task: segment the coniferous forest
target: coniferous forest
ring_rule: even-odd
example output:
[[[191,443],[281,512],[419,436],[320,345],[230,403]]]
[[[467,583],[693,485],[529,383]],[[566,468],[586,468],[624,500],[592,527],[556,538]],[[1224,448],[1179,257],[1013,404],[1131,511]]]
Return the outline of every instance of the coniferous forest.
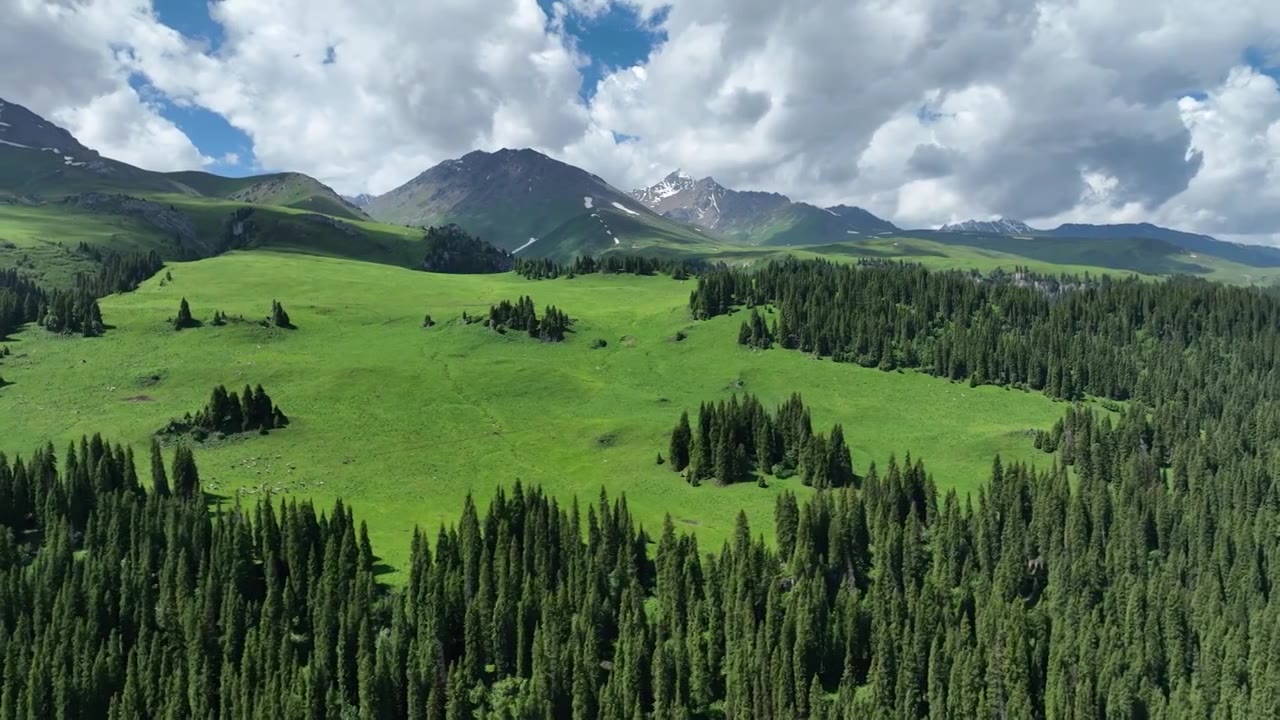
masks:
[[[953,380],[1018,386],[1069,399],[1090,395],[1115,399],[1113,412],[1080,402],[1034,437],[1043,457],[1034,467],[993,460],[988,483],[971,497],[938,490],[924,454],[853,471],[840,427],[820,437],[798,395],[771,412],[754,396],[710,404],[675,424],[666,460],[675,470],[732,483],[768,467],[776,478],[793,471],[819,490],[802,498],[780,491],[771,527],[748,526],[745,514],[724,546],[702,546],[694,533],[636,524],[624,496],[561,501],[518,483],[490,498],[469,498],[449,527],[414,534],[402,585],[381,585],[376,552],[345,503],[321,510],[304,501],[235,505],[203,493],[195,453],[179,443],[168,462],[156,443],[141,474],[131,449],[94,438],[12,459],[0,455],[0,718],[591,718],[1268,718],[1280,713],[1280,410],[1276,359],[1280,344],[1280,298],[1271,292],[1190,281],[1087,280],[1052,283],[1029,277],[984,278],[891,265],[848,267],[795,261],[748,273],[716,269],[701,276],[690,306],[699,318],[754,306],[747,339],[875,367],[916,367]],[[503,310],[513,329],[528,330],[528,298]],[[230,393],[215,391],[218,423],[233,415]]]

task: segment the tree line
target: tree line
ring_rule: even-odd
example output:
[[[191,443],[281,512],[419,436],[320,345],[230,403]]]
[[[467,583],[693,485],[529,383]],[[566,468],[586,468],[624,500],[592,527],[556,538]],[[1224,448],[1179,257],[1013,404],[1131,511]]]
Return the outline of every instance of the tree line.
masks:
[[[687,480],[695,485],[712,478],[722,485],[748,480],[754,472],[760,485],[764,486],[766,474],[784,479],[798,474],[802,483],[819,489],[848,486],[855,482],[854,468],[841,424],[834,425],[829,436],[813,432],[810,412],[798,394],[793,394],[771,414],[757,397],[748,393],[740,400],[736,394],[727,401],[700,405],[695,427],[685,411],[672,431],[667,460],[673,471],[686,473]]]
[[[1280,303],[1274,293],[1182,277],[1156,282],[1133,278],[1051,282],[1022,273],[985,278],[958,271],[936,272],[908,264],[840,265],[821,260],[801,261],[777,261],[755,272],[723,268],[702,274],[690,298],[691,313],[700,320],[729,313],[736,307],[775,307],[777,319],[769,326],[752,317],[738,336],[743,343],[763,348],[773,345],[879,369],[914,368],[948,379],[1029,388],[1056,398],[1077,399],[1089,395],[1122,400],[1138,397],[1149,403],[1194,391],[1183,378],[1204,378],[1206,367],[1238,362],[1246,374],[1275,373],[1275,348],[1280,339]]]
[[[261,384],[252,389],[247,384],[240,395],[220,385],[212,390],[209,402],[193,414],[188,412],[182,419],[172,420],[156,434],[167,436],[190,436],[200,442],[215,434],[228,435],[251,432],[267,434],[270,430],[284,428],[289,424],[289,419],[264,390]]]
[[[701,273],[707,264],[696,260],[629,255],[606,254],[599,257],[589,256],[580,256],[567,263],[562,263],[546,258],[516,258],[513,271],[529,279],[542,280],[564,277],[569,278],[596,273],[646,275],[665,274],[677,280],[683,280]]]
[[[546,307],[541,318],[537,315],[533,301],[530,296],[522,296],[514,303],[507,300],[500,301],[498,305],[491,306],[484,324],[501,333],[509,329],[519,332],[525,332],[531,337],[548,342],[561,342],[572,323],[568,315],[551,304]]]

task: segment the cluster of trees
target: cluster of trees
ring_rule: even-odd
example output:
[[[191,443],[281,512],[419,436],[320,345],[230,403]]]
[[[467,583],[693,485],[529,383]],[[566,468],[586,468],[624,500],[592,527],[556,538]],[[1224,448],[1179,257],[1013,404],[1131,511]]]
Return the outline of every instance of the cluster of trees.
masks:
[[[82,255],[96,261],[99,266],[94,273],[81,273],[76,277],[75,286],[95,297],[104,297],[110,294],[133,291],[144,281],[156,274],[163,266],[163,261],[157,251],[129,253],[125,254],[107,251],[81,243],[78,252]]]
[[[744,321],[740,328],[738,339],[738,344],[757,349],[767,349],[772,347],[775,341],[776,333],[776,321],[771,328],[756,308],[752,308],[749,321]]]
[[[96,299],[110,294],[135,290],[141,282],[155,274],[164,265],[157,252],[123,254],[103,251],[81,243],[78,252],[98,262],[99,266],[95,273],[78,273],[71,289],[46,290],[13,268],[0,269],[0,338],[6,337],[24,324],[35,322],[51,332],[89,337],[101,336],[106,328]]]
[[[0,268],[0,338],[6,337],[28,322],[35,322],[41,317],[41,308],[47,303],[47,296],[42,288],[14,268]]]
[[[15,269],[0,269],[0,338],[6,337],[26,323],[36,322],[51,332],[63,334],[77,334],[87,337],[100,336],[106,329],[96,298],[81,286],[68,290],[45,290]]]
[[[884,370],[910,366],[948,379],[1031,388],[1057,398],[1076,399],[1091,395],[1123,400],[1132,397],[1155,403],[1157,398],[1177,396],[1185,377],[1201,376],[1204,365],[1222,365],[1231,356],[1259,373],[1271,370],[1280,333],[1280,303],[1272,293],[1184,278],[1156,282],[1109,278],[1083,283],[1049,283],[1020,274],[983,279],[958,271],[932,272],[915,265],[883,264],[854,267],[822,261],[777,261],[756,272],[723,269],[701,275],[689,303],[696,319],[729,313],[734,306],[777,306],[776,327],[767,330],[782,347]],[[761,338],[760,327],[748,333]]]
[[[259,322],[263,327],[273,325],[286,329],[295,329],[288,314],[280,302],[273,300],[271,314],[264,320]],[[171,321],[175,330],[181,330],[185,328],[198,327],[203,323],[193,317],[188,301],[182,297],[177,315]],[[221,311],[215,311],[211,322],[212,326],[225,326],[231,318]]]
[[[545,258],[515,259],[514,271],[529,279],[539,280],[563,277],[570,278],[591,273],[652,275],[660,273],[666,274],[677,280],[686,279],[699,273],[706,267],[701,261],[632,255],[606,254],[600,257],[580,256],[569,263],[561,263]]]
[[[270,430],[284,428],[290,423],[288,418],[259,385],[252,389],[247,384],[240,395],[220,385],[213,389],[209,402],[194,414],[189,413],[180,420],[173,420],[157,434],[164,435],[190,435],[199,442],[216,433],[224,436],[247,432],[258,432],[266,435]]]
[[[0,720],[33,717],[355,717],[632,719],[652,718],[1211,717],[1272,717],[1280,702],[1280,592],[1280,505],[1275,474],[1275,406],[1252,411],[1259,428],[1220,419],[1204,434],[1162,420],[1163,411],[1142,407],[1112,419],[1077,410],[1058,439],[1072,438],[1071,460],[1040,470],[994,462],[988,483],[969,499],[939,489],[918,459],[870,469],[859,484],[813,495],[804,505],[784,492],[775,509],[776,542],[768,543],[740,516],[728,542],[709,553],[668,521],[655,538],[635,523],[624,498],[564,507],[534,488],[498,492],[482,514],[469,498],[457,524],[428,539],[415,532],[403,588],[380,588],[368,535],[341,503],[325,515],[298,501],[209,514],[201,504],[140,490],[128,451],[91,440],[60,466],[51,447],[12,463],[0,458]]]
[[[771,414],[753,394],[745,394],[741,400],[735,393],[728,401],[701,404],[695,428],[686,411],[672,431],[668,452],[670,469],[679,473],[687,470],[686,477],[693,485],[712,477],[722,486],[748,479],[753,471],[759,473],[758,482],[763,486],[765,473],[784,479],[798,473],[803,484],[819,488],[843,487],[854,484],[855,476],[849,449],[840,424],[834,426],[829,437],[814,433],[810,413],[798,394],[793,394]]]
[[[500,332],[504,332],[508,329],[527,332],[529,336],[549,342],[562,342],[572,322],[569,316],[552,305],[547,306],[541,319],[537,316],[532,299],[528,296],[523,296],[514,303],[504,300],[490,309],[484,325]]]
[[[424,238],[424,258],[421,269],[431,272],[461,274],[498,273],[511,270],[515,261],[511,253],[471,235],[457,225],[452,223],[439,227],[427,227]]]

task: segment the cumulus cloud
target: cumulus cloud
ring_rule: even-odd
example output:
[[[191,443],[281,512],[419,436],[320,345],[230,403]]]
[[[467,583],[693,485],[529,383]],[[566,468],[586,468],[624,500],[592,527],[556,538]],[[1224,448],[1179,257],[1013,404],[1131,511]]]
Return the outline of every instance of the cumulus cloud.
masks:
[[[1265,136],[1269,109],[1259,100],[1242,109],[1250,117],[1229,128],[1218,115],[1244,98],[1220,97],[1214,87],[1234,87],[1245,48],[1267,46],[1280,32],[1280,7],[1264,0],[1219,4],[1166,0],[1158,13],[1141,4],[1102,0],[1090,2],[987,0],[972,3],[920,0],[893,3],[816,0],[801,7],[753,0],[675,0],[664,26],[670,39],[644,67],[603,80],[591,114],[601,124],[648,140],[647,162],[634,163],[635,181],[651,182],[663,167],[683,166],[733,185],[775,189],[819,203],[856,202],[907,225],[935,225],[972,216],[1005,215],[1043,221],[1089,214],[1097,222],[1132,217],[1178,218],[1193,226],[1225,233],[1239,215],[1241,233],[1258,230],[1248,216],[1277,228],[1266,212],[1219,204],[1228,195],[1247,205],[1240,192],[1263,181],[1262,166],[1276,167],[1276,149],[1258,141],[1250,148],[1253,170],[1232,153],[1245,137]],[[722,99],[742,87],[767,100],[765,112],[747,127],[727,134]],[[1216,204],[1221,223],[1183,208]],[[1276,91],[1253,72],[1254,93],[1277,99]],[[1206,109],[1183,97],[1209,90]],[[1203,187],[1212,176],[1217,195]],[[652,12],[657,2],[636,0]]]
[[[14,0],[6,5],[0,28],[0,97],[22,104],[69,129],[81,142],[111,157],[157,170],[197,169],[208,163],[187,136],[130,86],[127,73],[112,51],[112,29],[147,15],[147,5],[117,1],[94,4],[40,2],[36,0]]]
[[[623,188],[652,183],[677,166],[743,189],[777,190],[810,202],[860,204],[905,226],[932,226],[969,217],[1011,216],[1037,223],[1153,220],[1204,232],[1256,238],[1280,234],[1277,167],[1280,162],[1280,90],[1273,79],[1243,65],[1244,52],[1273,52],[1280,33],[1280,7],[1270,0],[1205,3],[1194,0],[1161,0],[1160,9],[1119,0],[810,0],[562,0],[545,14],[534,0],[439,2],[316,0],[221,0],[210,5],[224,41],[214,50],[159,23],[147,0],[15,0],[18,12],[0,30],[0,94],[66,121],[89,142],[128,159],[166,154],[190,165],[205,160],[124,81],[133,72],[170,101],[195,104],[220,114],[252,139],[254,167],[307,171],[344,192],[386,191],[439,161],[476,149],[529,145],[584,167]],[[578,96],[585,59],[564,29],[571,14],[596,22],[622,3],[667,39],[641,64],[606,73],[587,102]]]

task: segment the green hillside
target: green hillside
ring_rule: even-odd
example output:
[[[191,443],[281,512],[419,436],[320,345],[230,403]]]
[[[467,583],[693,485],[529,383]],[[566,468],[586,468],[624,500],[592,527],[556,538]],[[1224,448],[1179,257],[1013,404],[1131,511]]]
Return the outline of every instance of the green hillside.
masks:
[[[226,178],[202,172],[189,171],[166,174],[172,179],[206,197],[235,200],[255,204],[288,207],[354,220],[369,220],[367,215],[341,198],[335,191],[311,177],[298,173],[280,173],[240,178]]]
[[[231,500],[240,491],[351,501],[368,522],[375,544],[395,566],[402,563],[413,525],[431,527],[453,516],[468,491],[482,498],[514,480],[541,484],[563,501],[625,491],[644,526],[657,529],[668,511],[707,543],[727,537],[740,507],[759,528],[769,525],[774,499],[781,490],[807,491],[797,480],[695,489],[655,461],[681,411],[736,392],[751,392],[772,404],[801,391],[819,427],[842,421],[858,471],[907,453],[927,453],[940,486],[972,490],[984,480],[992,455],[1031,460],[1040,457],[1027,431],[1052,425],[1065,407],[1036,394],[990,387],[971,388],[911,372],[891,373],[810,359],[791,352],[754,352],[736,346],[737,317],[693,324],[686,304],[692,284],[663,277],[595,276],[533,282],[512,274],[477,276],[437,275],[360,262],[259,250],[168,267],[172,280],[155,278],[133,293],[105,298],[100,305],[114,329],[101,338],[71,342],[32,328],[15,338],[0,371],[10,384],[0,394],[0,412],[21,412],[24,422],[5,431],[0,449],[11,454],[51,441],[58,448],[85,432],[103,432],[141,448],[165,421],[202,406],[214,385],[262,384],[293,421],[288,429],[197,450],[206,489]],[[568,341],[552,345],[453,322],[463,311],[482,316],[492,303],[525,295],[567,311],[575,321]],[[206,324],[215,311],[256,321],[279,299],[299,329],[288,332],[247,323],[174,332],[168,322],[183,297]],[[437,327],[421,328],[424,312],[436,319]],[[930,423],[919,423],[918,408],[929,408]],[[595,338],[607,340],[606,348],[591,349]]]

